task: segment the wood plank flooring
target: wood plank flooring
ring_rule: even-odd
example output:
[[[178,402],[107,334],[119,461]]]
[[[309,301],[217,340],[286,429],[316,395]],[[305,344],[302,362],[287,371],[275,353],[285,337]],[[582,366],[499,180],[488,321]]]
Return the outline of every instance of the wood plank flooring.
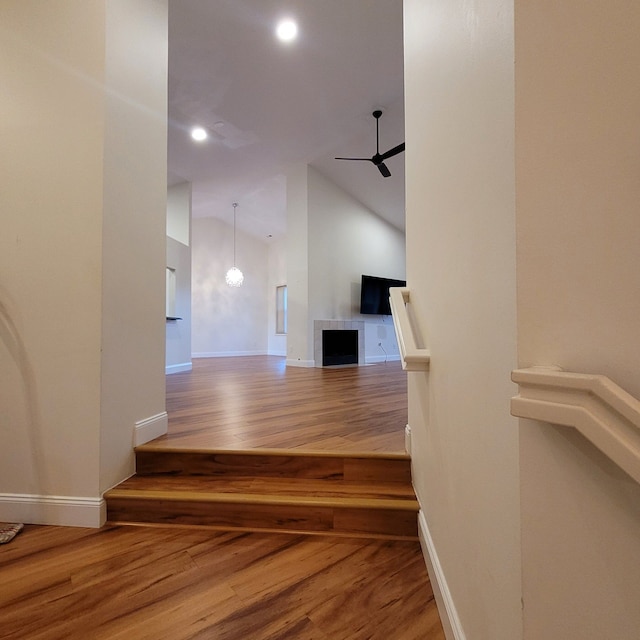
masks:
[[[195,525],[139,526],[110,524],[99,530],[28,525],[9,545],[0,546],[0,640],[445,640],[419,543],[414,541],[280,533],[221,532]],[[351,500],[411,501],[413,494],[406,470],[397,470],[397,460],[404,457],[404,429],[406,422],[406,376],[397,362],[365,367],[337,369],[285,369],[283,357],[196,359],[193,372],[167,376],[168,434],[144,446],[140,466],[157,491],[192,492],[196,476],[198,492],[307,496],[329,501],[348,490]],[[144,480],[138,475],[128,482],[135,491]],[[381,470],[387,483],[379,487]],[[320,458],[310,461],[307,450]]]
[[[317,450],[353,452],[404,452],[404,431],[407,421],[407,388],[406,375],[398,361],[355,367],[307,368],[285,367],[285,357],[269,356],[249,356],[244,357],[193,359],[193,371],[167,375],[167,410],[169,417],[168,434],[154,441],[153,446],[159,448],[252,449],[256,448]]]
[[[10,544],[0,547],[0,637],[4,640],[381,640],[445,640],[418,543],[301,536],[280,534],[214,533],[194,528],[169,528],[108,526],[99,530],[28,525]]]
[[[286,367],[284,358],[264,356],[195,360],[193,372],[167,376],[168,435],[136,448],[136,475],[104,494],[110,523],[150,523],[204,525],[223,530],[280,531],[406,539],[416,539],[418,505],[411,485],[410,460],[403,450],[406,419],[406,377],[398,362],[361,367],[310,369]]]

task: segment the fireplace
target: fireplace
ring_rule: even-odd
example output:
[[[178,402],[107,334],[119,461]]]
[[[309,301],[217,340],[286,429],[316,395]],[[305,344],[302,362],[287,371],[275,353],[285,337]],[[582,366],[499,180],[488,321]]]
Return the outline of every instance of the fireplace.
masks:
[[[331,366],[353,364],[358,364],[358,330],[322,330],[322,366]]]
[[[363,365],[365,353],[365,334],[363,321],[343,320],[314,320],[314,335],[313,339],[314,353],[314,362],[316,367],[348,365]],[[325,354],[325,332],[329,341],[329,352]],[[325,356],[328,356],[330,364],[325,363]],[[337,335],[344,333],[345,337]],[[338,343],[332,346],[331,342]],[[353,342],[355,338],[355,346]]]

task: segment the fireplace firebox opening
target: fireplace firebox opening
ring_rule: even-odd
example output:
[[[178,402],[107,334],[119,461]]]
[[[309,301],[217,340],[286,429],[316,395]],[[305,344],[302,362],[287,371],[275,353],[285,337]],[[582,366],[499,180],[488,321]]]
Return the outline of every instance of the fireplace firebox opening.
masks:
[[[323,366],[332,366],[354,364],[358,364],[358,330],[351,330],[347,329],[337,330],[325,330],[322,331],[322,362]]]

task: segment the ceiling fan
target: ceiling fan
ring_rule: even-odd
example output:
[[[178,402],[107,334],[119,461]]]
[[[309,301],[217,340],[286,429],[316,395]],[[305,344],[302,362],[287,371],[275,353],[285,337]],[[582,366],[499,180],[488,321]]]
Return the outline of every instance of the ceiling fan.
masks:
[[[404,142],[381,154],[379,152],[379,119],[382,114],[382,110],[375,110],[372,114],[376,121],[376,153],[370,158],[337,157],[334,159],[345,160],[368,161],[373,163],[379,170],[383,177],[390,177],[391,175],[390,171],[384,162],[385,160],[398,154],[405,150],[405,144]]]

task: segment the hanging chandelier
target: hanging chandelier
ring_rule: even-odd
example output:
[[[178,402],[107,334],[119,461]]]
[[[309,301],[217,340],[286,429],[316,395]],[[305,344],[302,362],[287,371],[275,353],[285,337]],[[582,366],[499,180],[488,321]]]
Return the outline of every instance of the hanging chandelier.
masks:
[[[242,285],[244,278],[242,271],[236,267],[236,209],[238,205],[237,203],[232,203],[234,215],[233,216],[234,221],[233,236],[233,267],[227,271],[225,278],[227,284],[231,287],[239,287]]]

